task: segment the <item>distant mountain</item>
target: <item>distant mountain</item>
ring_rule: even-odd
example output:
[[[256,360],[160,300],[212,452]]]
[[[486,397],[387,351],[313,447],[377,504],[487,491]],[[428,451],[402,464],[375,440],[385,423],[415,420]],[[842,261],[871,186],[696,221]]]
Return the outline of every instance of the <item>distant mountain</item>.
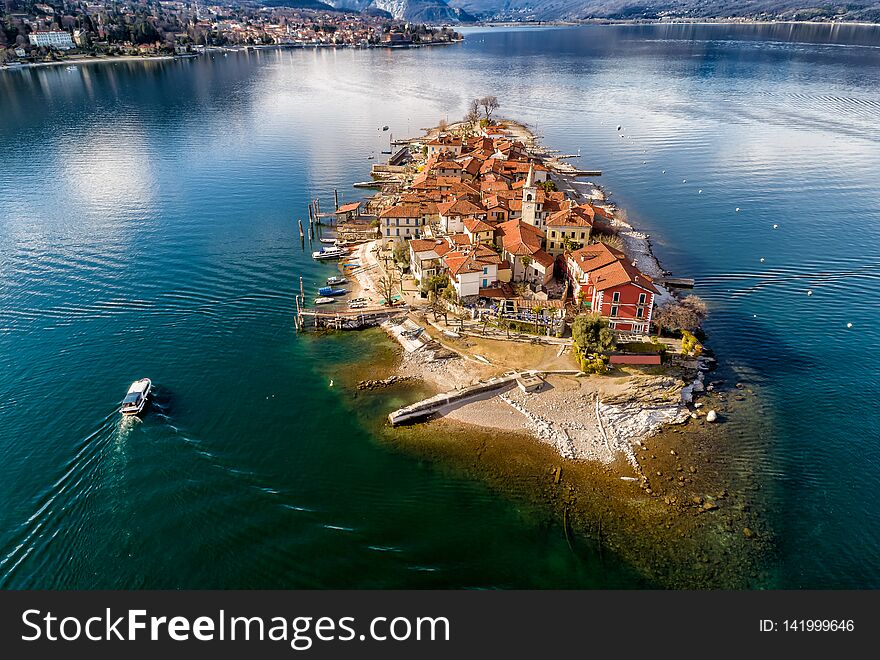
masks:
[[[329,11],[336,11],[333,6],[318,0],[260,0],[260,4],[269,7],[287,7],[299,9],[307,9]]]
[[[547,21],[592,18],[615,19],[654,19],[667,17],[686,18],[754,18],[800,20],[839,20],[880,22],[880,0],[744,0],[448,0],[451,6],[463,9],[483,20]]]
[[[377,9],[387,12],[396,19],[420,23],[438,24],[447,23],[472,22],[475,18],[460,7],[456,8],[450,7],[445,0],[324,0],[335,8],[362,11],[369,9]]]

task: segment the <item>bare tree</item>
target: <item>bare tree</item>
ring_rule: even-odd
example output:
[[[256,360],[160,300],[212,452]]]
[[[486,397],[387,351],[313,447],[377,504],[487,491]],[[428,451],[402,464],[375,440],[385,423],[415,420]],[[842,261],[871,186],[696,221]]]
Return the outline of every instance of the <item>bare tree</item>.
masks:
[[[448,127],[448,122],[444,119],[440,119],[438,123],[438,128],[441,133],[447,131]]]
[[[386,273],[379,278],[378,285],[379,294],[384,298],[385,305],[389,306],[393,306],[393,298],[395,287],[395,279],[392,274]]]
[[[468,110],[465,116],[465,121],[476,127],[479,122],[480,116],[480,106],[481,104],[479,99],[473,99],[470,103]]]
[[[483,108],[487,120],[491,120],[491,114],[501,106],[496,96],[487,96],[480,99],[480,104]]]
[[[695,295],[689,295],[682,300],[668,303],[656,309],[653,315],[653,321],[660,329],[696,331],[701,325],[707,314],[708,310],[704,301]]]

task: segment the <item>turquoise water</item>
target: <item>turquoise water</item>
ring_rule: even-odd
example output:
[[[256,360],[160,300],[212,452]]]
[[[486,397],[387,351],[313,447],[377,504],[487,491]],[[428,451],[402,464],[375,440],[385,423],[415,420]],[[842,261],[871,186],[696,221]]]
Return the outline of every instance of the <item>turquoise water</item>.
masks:
[[[730,419],[731,444],[718,450],[770,502],[779,553],[771,587],[880,587],[880,502],[875,491],[880,439],[873,404],[880,394],[872,365],[880,311],[872,295],[880,279],[880,32],[875,28],[596,27],[471,32],[459,46],[405,51],[269,51],[183,61],[122,63],[0,72],[0,587],[576,587],[641,585],[627,567],[574,560],[561,533],[544,515],[461,476],[398,453],[376,441],[343,390],[329,387],[328,376],[371,350],[369,334],[319,341],[295,337],[290,317],[300,274],[311,288],[333,271],[302,253],[294,223],[317,194],[329,208],[335,187],[348,201],[387,141],[382,125],[399,137],[463,113],[469,98],[491,92],[501,99],[503,113],[535,124],[550,148],[583,152],[582,166],[604,169],[603,182],[653,240],[666,268],[693,278],[713,309],[708,329],[726,379],[744,381],[761,393],[761,421]],[[147,374],[157,385],[156,401],[142,422],[121,423],[115,407],[130,382]]]

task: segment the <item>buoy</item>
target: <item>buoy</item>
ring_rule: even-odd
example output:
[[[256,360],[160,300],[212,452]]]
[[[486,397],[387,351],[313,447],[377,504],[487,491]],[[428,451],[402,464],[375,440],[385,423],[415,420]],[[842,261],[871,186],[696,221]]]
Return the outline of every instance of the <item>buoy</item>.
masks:
[[[620,125],[617,126],[617,131],[620,131],[622,128],[622,126]]]
[[[755,314],[754,313],[753,318],[757,318],[757,315]]]
[[[778,229],[778,224],[774,224],[773,227],[773,229]]]
[[[662,170],[662,173],[665,174],[666,172],[666,170]]]
[[[735,211],[738,212],[740,212],[740,207],[736,207]]]
[[[681,183],[687,183],[687,179],[683,179],[683,182]]]
[[[762,264],[765,260],[765,258],[761,257],[760,260],[760,261]]]
[[[702,189],[699,189],[698,192],[698,194],[702,194]]]
[[[647,164],[647,163],[646,159],[644,162],[643,160],[643,164]]]
[[[333,387],[334,383],[333,379],[330,379],[329,383],[329,387]]]
[[[847,328],[852,328],[853,326],[854,325],[850,322],[848,323],[847,324]]]
[[[812,296],[813,295],[813,291],[812,290],[808,290],[807,293],[808,296]]]

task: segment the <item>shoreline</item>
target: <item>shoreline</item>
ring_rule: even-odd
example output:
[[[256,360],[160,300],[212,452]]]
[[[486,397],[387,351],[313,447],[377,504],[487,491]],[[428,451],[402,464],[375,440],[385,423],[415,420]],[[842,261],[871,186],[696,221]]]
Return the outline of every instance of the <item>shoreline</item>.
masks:
[[[126,55],[122,56],[88,57],[74,58],[59,61],[39,62],[32,62],[17,64],[11,66],[7,65],[0,67],[0,70],[7,70],[12,71],[33,68],[61,66],[73,66],[109,63],[138,61],[142,62],[153,61],[162,61],[192,59],[199,55],[188,55],[184,56],[170,55],[144,56]]]

